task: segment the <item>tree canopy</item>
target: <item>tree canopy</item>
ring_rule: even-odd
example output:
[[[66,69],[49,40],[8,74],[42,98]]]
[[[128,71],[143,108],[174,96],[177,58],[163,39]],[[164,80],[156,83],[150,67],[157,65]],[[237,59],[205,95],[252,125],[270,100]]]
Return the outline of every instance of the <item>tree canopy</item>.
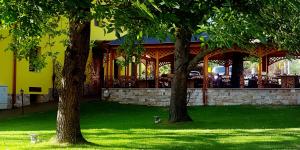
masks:
[[[300,21],[299,12],[300,4],[298,1],[292,0],[288,1],[284,0],[278,0],[274,1],[262,1],[258,3],[250,4],[256,7],[250,7],[255,9],[251,9],[246,12],[241,12],[236,10],[231,7],[226,8],[216,9],[215,14],[212,18],[212,22],[208,24],[203,26],[205,31],[210,35],[210,44],[214,47],[230,47],[235,44],[242,48],[251,49],[255,48],[258,43],[263,45],[272,47],[277,48],[280,50],[287,50],[292,53],[299,52],[299,35]]]
[[[126,55],[127,61],[131,61],[133,55],[140,56],[144,50],[141,45],[144,36],[149,36],[164,40],[169,37],[175,41],[175,74],[172,86],[170,117],[170,122],[190,121],[186,106],[187,87],[186,83],[188,70],[208,53],[216,48],[227,48],[236,45],[242,48],[255,48],[256,42],[251,42],[256,40],[264,44],[299,53],[300,39],[299,35],[300,27],[299,9],[300,5],[298,0],[278,0],[268,1],[252,0],[228,1],[216,0],[136,0],[132,1],[124,0],[82,0],[0,0],[0,28],[8,29],[12,40],[9,48],[19,58],[29,58],[32,49],[37,47],[45,35],[52,37],[63,34],[67,35],[65,57],[65,62],[63,70],[63,86],[58,109],[57,122],[57,137],[59,142],[79,143],[84,141],[80,131],[79,114],[79,100],[82,95],[83,88],[85,67],[90,47],[90,21],[95,18],[109,32],[115,32],[118,38],[125,33],[125,41],[121,46]],[[189,56],[189,43],[193,34],[197,34],[206,32],[210,38],[199,37],[203,51],[191,60]],[[68,20],[69,29],[57,29],[62,17]],[[39,59],[36,67],[42,68],[46,65],[42,62],[48,54],[52,57],[53,53],[47,53]],[[54,45],[50,41],[49,46]]]

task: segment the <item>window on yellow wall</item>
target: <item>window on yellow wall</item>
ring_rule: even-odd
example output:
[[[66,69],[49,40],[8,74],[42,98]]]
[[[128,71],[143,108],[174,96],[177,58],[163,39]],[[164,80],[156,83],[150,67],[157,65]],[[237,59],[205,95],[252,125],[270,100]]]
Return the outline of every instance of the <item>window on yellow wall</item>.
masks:
[[[29,58],[29,71],[33,72],[37,72],[36,68],[34,67],[34,63],[37,63],[35,61],[39,56],[41,53],[41,48],[40,47],[36,47],[36,48],[31,50]]]
[[[99,27],[99,21],[94,20],[94,25],[98,27]]]

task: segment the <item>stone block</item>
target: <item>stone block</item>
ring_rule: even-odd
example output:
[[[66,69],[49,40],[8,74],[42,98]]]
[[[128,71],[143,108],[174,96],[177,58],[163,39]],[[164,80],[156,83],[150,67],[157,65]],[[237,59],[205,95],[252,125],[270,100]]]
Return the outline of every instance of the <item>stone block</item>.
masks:
[[[23,106],[27,106],[30,105],[30,95],[26,94],[24,94],[23,97]],[[22,105],[22,96],[20,95],[16,95],[16,100],[15,107],[21,107]]]

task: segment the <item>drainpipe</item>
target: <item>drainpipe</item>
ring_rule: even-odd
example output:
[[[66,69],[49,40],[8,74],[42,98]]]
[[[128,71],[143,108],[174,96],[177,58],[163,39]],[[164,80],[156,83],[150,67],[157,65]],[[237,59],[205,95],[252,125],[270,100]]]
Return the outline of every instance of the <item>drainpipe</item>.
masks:
[[[17,67],[16,52],[14,52],[13,55],[13,73],[12,88],[12,107],[13,109],[16,102],[16,81],[17,83],[16,78]]]

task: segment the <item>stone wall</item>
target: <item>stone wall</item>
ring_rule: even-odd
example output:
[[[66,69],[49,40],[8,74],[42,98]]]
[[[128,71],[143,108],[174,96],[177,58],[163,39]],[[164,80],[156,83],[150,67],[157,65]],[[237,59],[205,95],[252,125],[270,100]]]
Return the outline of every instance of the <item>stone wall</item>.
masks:
[[[140,105],[159,106],[168,106],[170,101],[171,92],[171,88],[114,88],[109,90],[110,95],[108,99],[110,101],[114,101],[126,104],[136,104]],[[202,90],[198,89],[189,89],[188,92],[190,96],[188,96],[189,101],[188,105],[203,105],[202,100]]]
[[[7,109],[11,109],[12,107],[12,95],[10,94],[8,94],[8,102]]]
[[[48,102],[53,100],[52,95],[52,90],[50,87],[48,94],[36,94],[36,101],[34,102],[39,103],[43,103]],[[23,106],[26,106],[31,105],[30,98],[30,94],[24,94],[23,99]],[[22,105],[22,98],[21,94],[17,94],[16,97],[16,104],[15,102],[14,107],[21,107]],[[12,100],[12,95],[9,95],[9,98],[11,102]]]
[[[43,103],[48,102],[52,100],[51,96],[48,94],[37,94],[36,101],[36,103]],[[23,99],[23,106],[26,106],[31,105],[30,99],[30,95],[28,94],[24,94]],[[15,102],[14,107],[21,107],[22,105],[22,96],[18,94],[17,93],[16,100],[16,104]],[[10,100],[12,96],[10,94],[9,98],[10,96]]]
[[[208,105],[299,105],[300,103],[300,89],[257,89],[253,88],[253,89],[248,88],[240,89],[226,89],[218,88],[220,89],[214,88],[216,89],[208,89]]]
[[[207,90],[208,105],[300,105],[300,89],[228,89],[223,89],[211,88]],[[109,98],[106,100],[113,101],[128,104],[133,104],[155,106],[168,106],[169,104],[171,93],[171,88],[145,88],[147,89],[139,88],[113,88],[109,90]],[[188,105],[196,106],[203,105],[202,89],[198,88],[194,89],[190,88],[192,89],[188,89],[188,94],[187,98],[189,102]]]
[[[23,106],[27,106],[30,105],[30,95],[28,94],[24,94],[23,97]],[[21,107],[22,105],[22,96],[18,94],[16,96],[16,104],[15,102],[14,107]]]
[[[36,103],[43,103],[51,101],[54,101],[54,99],[52,95],[52,90],[50,87],[48,94],[36,94]],[[7,94],[7,103],[5,103],[5,107],[3,104],[3,108],[1,104],[0,110],[1,109],[11,109],[12,107],[12,94]],[[30,98],[30,94],[24,94],[23,99],[23,106],[26,106],[31,105]],[[16,97],[16,104],[15,102],[14,107],[21,107],[22,105],[22,98],[21,94],[17,94]]]

